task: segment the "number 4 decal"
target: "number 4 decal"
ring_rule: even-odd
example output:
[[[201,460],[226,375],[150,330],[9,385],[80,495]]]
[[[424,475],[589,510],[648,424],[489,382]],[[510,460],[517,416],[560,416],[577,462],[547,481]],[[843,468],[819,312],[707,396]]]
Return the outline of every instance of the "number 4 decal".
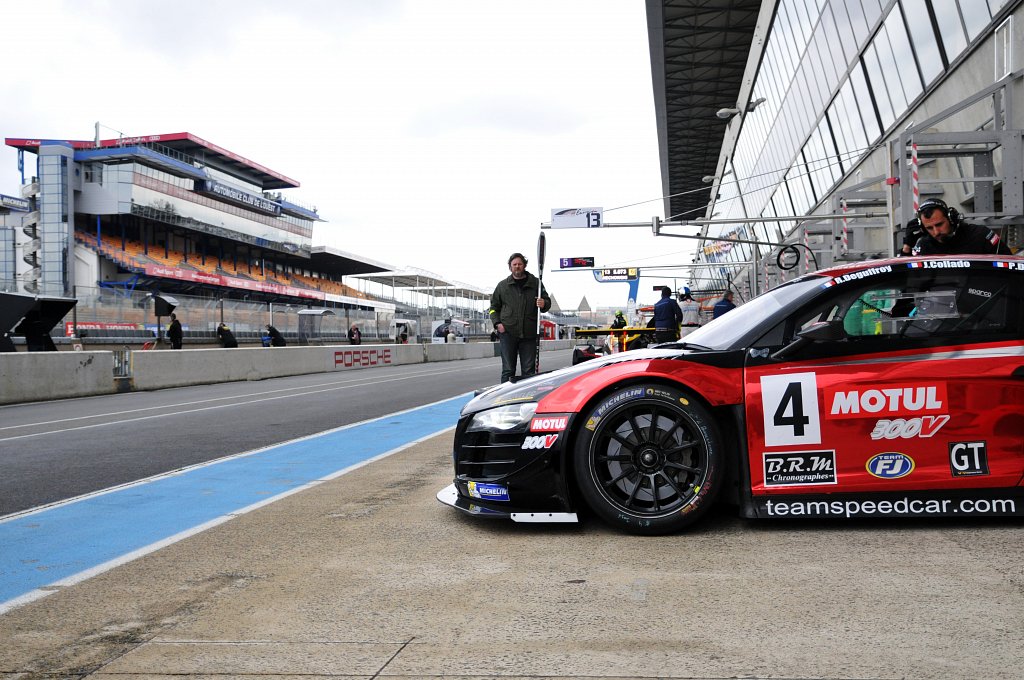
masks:
[[[760,379],[761,387],[766,446],[779,446],[797,444],[817,444],[821,443],[820,426],[820,416],[818,404],[816,378],[815,373],[799,373],[779,376],[765,376]]]

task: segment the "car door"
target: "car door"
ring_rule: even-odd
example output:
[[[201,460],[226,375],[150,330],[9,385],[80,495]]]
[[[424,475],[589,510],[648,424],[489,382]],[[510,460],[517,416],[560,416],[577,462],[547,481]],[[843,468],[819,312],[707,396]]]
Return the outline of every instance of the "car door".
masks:
[[[824,282],[822,294],[793,315],[750,350],[744,378],[751,491],[756,496],[847,493],[866,494],[928,490],[968,491],[1020,486],[1024,470],[1024,351],[1022,328],[1024,271],[964,259],[889,265]],[[781,359],[771,357],[801,330],[816,323],[828,331]],[[954,515],[955,506],[932,506]]]

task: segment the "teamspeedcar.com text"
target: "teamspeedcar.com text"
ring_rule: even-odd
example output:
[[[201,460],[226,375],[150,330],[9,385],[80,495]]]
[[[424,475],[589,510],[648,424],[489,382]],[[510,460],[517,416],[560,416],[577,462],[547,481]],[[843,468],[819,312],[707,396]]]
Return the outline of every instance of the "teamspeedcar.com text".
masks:
[[[768,516],[842,516],[846,517],[878,515],[899,515],[903,516],[926,515],[979,514],[1011,515],[1016,513],[1016,502],[1011,499],[964,499],[960,500],[944,499],[932,499],[926,500],[905,498],[897,501],[800,501],[778,502],[770,500],[764,501]]]

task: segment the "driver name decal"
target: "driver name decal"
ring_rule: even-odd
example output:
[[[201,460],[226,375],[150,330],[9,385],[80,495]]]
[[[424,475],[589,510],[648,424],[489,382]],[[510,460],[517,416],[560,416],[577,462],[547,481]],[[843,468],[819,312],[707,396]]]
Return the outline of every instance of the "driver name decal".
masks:
[[[948,410],[945,383],[940,383],[861,390],[844,390],[826,389],[825,403],[830,405],[830,416],[834,418],[845,418],[868,417],[878,415],[905,416],[915,416],[923,414],[938,414]]]
[[[880,274],[889,273],[893,271],[892,266],[888,266],[874,267],[851,273],[841,275],[825,283],[823,287],[829,287],[849,281],[853,281]]]

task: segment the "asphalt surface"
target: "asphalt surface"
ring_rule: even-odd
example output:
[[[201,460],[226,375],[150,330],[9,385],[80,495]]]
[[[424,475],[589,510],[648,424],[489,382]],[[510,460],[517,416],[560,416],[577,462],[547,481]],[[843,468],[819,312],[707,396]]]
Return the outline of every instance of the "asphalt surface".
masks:
[[[489,385],[498,366],[494,360],[453,364],[446,376],[371,371],[136,395],[114,416],[106,398],[32,406],[12,421],[3,409],[3,427],[20,426],[22,439],[3,429],[4,460],[34,439],[51,461],[44,476],[64,495],[76,486],[60,466],[74,462],[74,450],[57,455],[59,440],[73,442],[103,459],[108,473],[140,457],[167,458],[158,468],[178,470],[150,480],[0,521],[0,585],[26,577],[40,584],[26,600],[0,609],[0,678],[455,678],[459,679],[722,678],[877,679],[916,678],[1019,679],[1024,628],[1024,525],[1017,519],[848,522],[741,521],[730,506],[720,506],[693,531],[670,537],[627,537],[586,516],[579,525],[538,525],[469,518],[436,501],[435,494],[451,481],[451,431],[442,431],[474,379]],[[421,380],[433,403],[450,387],[452,400],[396,414],[405,393],[415,403]],[[172,445],[149,450],[129,435],[144,425]],[[233,446],[205,447],[218,431],[234,432]],[[326,384],[334,379],[360,379],[373,372],[373,386]],[[179,470],[198,451],[215,463]],[[110,437],[137,451],[118,458]],[[124,554],[86,560],[106,546]],[[368,399],[386,407],[363,411]],[[211,503],[213,520],[199,513]],[[437,432],[416,442],[416,432]],[[127,539],[143,533],[138,548]],[[182,459],[167,452],[188,448]]]
[[[0,517],[191,465],[301,437],[473,391],[499,381],[500,359],[488,359],[376,368],[344,372],[314,374],[252,382],[238,382],[0,407]],[[546,371],[571,363],[571,350],[544,353],[542,365]]]
[[[647,538],[620,535],[591,519],[580,525],[526,525],[469,518],[435,501],[435,492],[450,481],[451,433],[446,433],[243,515],[0,615],[0,678],[351,678],[562,679],[619,678],[881,678],[1019,678],[1024,629],[1024,536],[1018,522],[755,523],[738,519],[724,506],[693,532],[669,537]]]

